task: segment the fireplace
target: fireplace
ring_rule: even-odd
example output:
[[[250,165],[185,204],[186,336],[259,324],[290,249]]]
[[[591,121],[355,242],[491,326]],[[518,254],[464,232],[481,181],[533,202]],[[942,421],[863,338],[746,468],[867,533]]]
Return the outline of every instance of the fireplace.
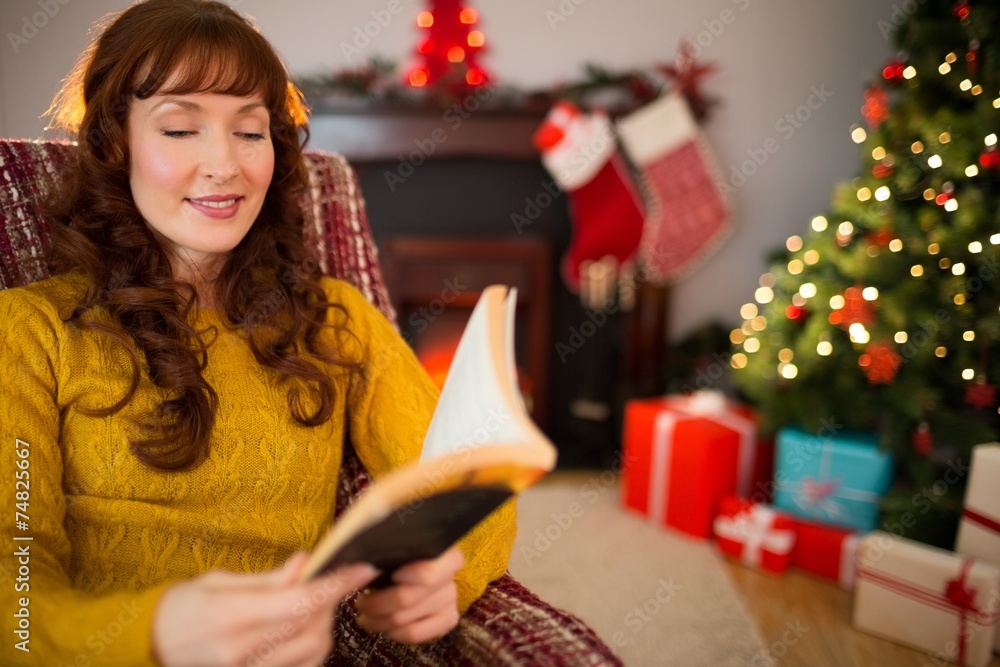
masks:
[[[492,282],[518,285],[517,360],[523,390],[532,402],[532,416],[558,447],[562,468],[607,468],[618,454],[624,401],[631,397],[653,395],[664,390],[666,301],[664,290],[640,285],[634,311],[590,313],[564,284],[557,265],[569,244],[572,230],[565,196],[558,192],[530,142],[531,134],[543,118],[537,115],[479,112],[455,127],[438,111],[316,113],[312,125],[311,147],[344,153],[357,172],[390,295],[398,311],[401,331],[434,376],[471,311],[477,290]],[[447,280],[460,273],[469,289],[430,320],[419,313],[448,290]]]
[[[539,238],[502,238],[458,239],[450,237],[390,236],[380,245],[381,261],[390,295],[397,312],[400,329],[433,379],[440,387],[471,311],[484,289],[491,284],[503,284],[518,290],[515,321],[515,357],[520,388],[533,419],[544,430],[548,424],[549,386],[548,350],[551,326],[551,254],[549,241]]]

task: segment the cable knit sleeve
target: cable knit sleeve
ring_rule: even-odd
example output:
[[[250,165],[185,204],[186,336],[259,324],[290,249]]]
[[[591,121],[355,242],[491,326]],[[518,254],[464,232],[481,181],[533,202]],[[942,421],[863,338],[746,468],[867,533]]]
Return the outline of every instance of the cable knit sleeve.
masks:
[[[350,328],[358,337],[363,348],[365,372],[352,383],[348,400],[348,432],[359,457],[369,472],[376,477],[418,458],[439,394],[412,351],[386,318],[354,288],[339,281],[332,281],[331,301],[342,303],[350,313]],[[464,613],[484,591],[488,583],[501,577],[506,571],[516,532],[516,506],[513,500],[504,505],[458,543],[467,563],[456,578],[460,611]]]
[[[102,665],[128,667],[157,664],[152,656],[151,626],[156,606],[166,584],[138,592],[124,592],[98,597],[73,588],[69,577],[72,548],[64,527],[67,506],[62,487],[64,463],[60,440],[60,342],[55,311],[50,304],[38,303],[22,289],[0,291],[0,367],[5,369],[5,379],[0,385],[0,474],[4,505],[0,526],[3,543],[0,591],[0,665]]]

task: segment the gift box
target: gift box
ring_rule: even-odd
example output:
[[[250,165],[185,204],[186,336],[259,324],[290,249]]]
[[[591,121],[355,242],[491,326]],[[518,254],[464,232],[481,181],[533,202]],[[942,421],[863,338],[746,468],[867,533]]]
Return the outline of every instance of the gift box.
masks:
[[[853,621],[857,629],[927,651],[931,657],[977,667],[985,667],[992,658],[1000,601],[1000,570],[996,566],[880,531],[865,536],[860,545],[857,556],[857,577],[854,600]]]
[[[750,567],[778,574],[784,572],[788,567],[796,538],[790,519],[768,505],[734,497],[726,497],[719,503],[719,513],[713,521],[713,529],[717,539],[717,545],[722,552]]]
[[[847,590],[853,590],[855,582],[855,563],[857,550],[862,534],[852,530],[815,522],[789,515],[788,519],[796,537],[791,556],[791,565],[832,581]]]
[[[956,542],[955,551],[960,554],[988,562],[1000,566],[1000,489],[996,486],[1000,477],[1000,443],[990,443],[973,447],[970,472],[965,494],[964,505]],[[1000,631],[994,649],[1000,654]]]
[[[956,552],[993,563],[1000,563],[1000,488],[996,485],[1000,478],[1000,444],[992,443],[973,447],[970,472],[965,494],[964,505],[956,543]]]
[[[653,523],[667,525],[695,536],[706,538],[711,535],[713,519],[721,497],[752,489],[757,455],[757,423],[738,411],[740,407],[715,392],[697,392],[688,397],[666,397],[628,401],[626,405],[623,441],[622,501],[625,506],[646,515]]]
[[[797,427],[789,427],[781,430],[777,435],[774,505],[802,517],[868,532],[876,527],[878,519],[878,503],[892,483],[893,465],[891,454],[879,449],[875,435],[845,432],[827,436],[812,435]]]

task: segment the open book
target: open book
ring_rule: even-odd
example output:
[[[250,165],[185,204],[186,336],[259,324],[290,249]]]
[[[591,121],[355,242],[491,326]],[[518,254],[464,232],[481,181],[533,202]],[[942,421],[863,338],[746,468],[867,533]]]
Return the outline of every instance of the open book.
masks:
[[[516,290],[495,284],[485,289],[475,307],[458,346],[427,433],[419,460],[385,475],[373,482],[338,520],[318,544],[299,578],[302,582],[337,567],[356,562],[369,562],[383,573],[372,586],[389,585],[393,571],[406,564],[438,556],[512,496],[535,483],[556,465],[556,448],[529,418],[518,387],[514,358],[514,322]]]

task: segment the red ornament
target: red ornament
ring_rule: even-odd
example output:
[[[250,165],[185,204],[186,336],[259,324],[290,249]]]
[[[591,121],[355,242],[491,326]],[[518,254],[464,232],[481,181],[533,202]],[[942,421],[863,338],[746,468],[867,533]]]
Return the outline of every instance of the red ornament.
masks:
[[[676,90],[685,96],[695,116],[700,119],[706,114],[709,104],[709,100],[703,96],[699,88],[702,79],[706,76],[715,72],[717,68],[714,64],[701,65],[695,61],[694,48],[690,40],[684,38],[681,42],[673,65],[662,65],[657,68],[666,78],[672,82]]]
[[[952,11],[955,16],[964,22],[967,20],[970,13],[970,4],[967,0],[963,0],[955,4]]]
[[[967,388],[965,398],[966,403],[978,409],[992,408],[996,403],[996,392],[997,388],[995,385],[987,384],[981,379],[976,382]]]
[[[994,146],[985,150],[979,157],[979,165],[984,169],[995,169],[1000,168],[1000,152]]]
[[[925,422],[921,422],[914,432],[912,437],[914,449],[920,456],[927,456],[931,451],[933,447],[933,439],[929,425]]]
[[[869,245],[873,245],[881,247],[887,247],[895,237],[892,232],[886,231],[875,232],[873,231],[869,231],[864,234],[864,239]]]
[[[978,40],[972,40],[969,45],[969,49],[966,54],[965,57],[969,74],[973,76],[977,75],[978,71],[979,61],[978,54],[980,45]]]
[[[892,175],[894,170],[892,166],[883,164],[878,164],[873,166],[872,172],[873,176],[880,179],[885,178]]]
[[[862,288],[855,286],[846,289],[843,296],[845,301],[844,307],[838,311],[841,315],[841,324],[846,328],[855,323],[860,323],[866,327],[875,321],[873,305],[862,297]]]
[[[895,85],[903,81],[903,75],[906,65],[897,59],[894,59],[889,61],[883,69],[882,73],[885,80],[891,84]]]
[[[791,320],[797,322],[804,321],[808,315],[808,310],[802,307],[791,304],[786,307],[785,312],[786,317]]]
[[[885,343],[872,343],[866,347],[866,351],[859,360],[862,369],[871,385],[886,384],[893,381],[901,362],[901,358],[893,345]],[[863,359],[869,363],[862,363]]]
[[[865,101],[861,111],[867,123],[872,130],[877,130],[881,123],[889,117],[888,104],[888,96],[885,90],[879,86],[873,85],[866,90],[864,94]]]

